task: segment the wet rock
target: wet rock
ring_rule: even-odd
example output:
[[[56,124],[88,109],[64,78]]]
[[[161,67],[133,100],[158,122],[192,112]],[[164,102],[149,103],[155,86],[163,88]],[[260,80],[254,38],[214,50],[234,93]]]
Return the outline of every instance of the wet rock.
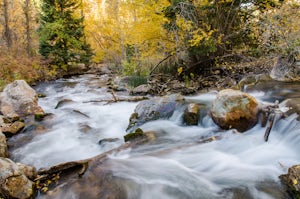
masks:
[[[133,132],[129,133],[124,136],[124,140],[125,142],[137,140],[135,139],[141,139],[145,138],[145,136],[143,130],[139,128],[138,128]]]
[[[300,79],[300,67],[293,56],[286,57],[282,56],[278,58],[270,74],[271,78],[278,81],[283,81],[288,82],[299,81]]]
[[[40,114],[44,114],[44,112],[37,102],[38,100],[38,94],[23,80],[17,80],[12,83],[7,85],[4,89],[2,93],[0,95],[0,110],[4,116],[10,117],[12,118],[18,116],[18,115],[22,117],[30,115]]]
[[[146,84],[141,85],[139,86],[134,88],[131,92],[132,95],[146,95],[148,94],[150,89],[148,85]]]
[[[32,198],[34,193],[33,189],[34,187],[34,183],[27,178],[23,172],[19,169],[18,165],[9,159],[5,158],[0,158],[0,198],[8,198],[21,199],[25,199]]]
[[[8,155],[7,146],[6,137],[1,131],[0,129],[0,157],[7,157]]]
[[[213,103],[211,110],[211,114],[212,118],[217,125],[224,129],[229,129],[234,128],[241,132],[248,130],[256,124],[258,119],[258,103],[254,97],[246,93],[239,91],[230,89],[226,89],[219,92],[216,98]]]
[[[186,109],[184,113],[183,120],[184,118],[184,123],[188,125],[197,125],[198,123],[199,118],[199,114],[200,106],[197,104],[191,103],[193,104],[189,104]]]
[[[292,196],[294,198],[300,198],[300,165],[295,165],[288,169],[288,173],[280,176],[281,181],[287,186],[288,191]]]
[[[171,117],[175,110],[178,105],[183,101],[183,97],[182,96],[178,94],[173,94],[175,95],[171,95],[163,97],[158,97],[147,100],[141,101],[136,107],[134,112],[131,116],[129,120],[129,125],[127,129],[128,130],[133,130],[139,126],[149,121],[157,120],[158,119],[167,118]]]

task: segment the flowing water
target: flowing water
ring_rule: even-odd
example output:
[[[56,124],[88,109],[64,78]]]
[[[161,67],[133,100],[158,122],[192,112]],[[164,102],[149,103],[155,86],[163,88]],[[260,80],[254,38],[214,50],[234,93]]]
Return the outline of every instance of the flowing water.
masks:
[[[236,133],[232,131],[220,131],[208,115],[202,115],[201,120],[198,126],[187,127],[182,124],[182,110],[178,109],[170,119],[148,122],[140,127],[145,131],[153,131],[156,135],[156,142],[110,155],[108,161],[114,176],[124,179],[121,184],[127,192],[126,198],[135,199],[188,199],[233,198],[277,199],[286,197],[282,192],[278,176],[287,172],[287,168],[300,162],[300,126],[294,115],[276,122],[270,135],[268,143],[263,140],[265,129],[258,125],[243,134]],[[47,127],[45,132],[35,135],[33,139],[19,146],[12,149],[13,158],[21,162],[33,165],[38,168],[47,167],[63,162],[89,158],[121,145],[127,128],[129,118],[137,103],[122,102],[106,104],[105,102],[96,102],[102,99],[108,99],[112,98],[104,86],[106,76],[84,75],[79,77],[59,80],[54,82],[41,84],[35,88],[40,92],[45,93],[47,97],[39,99],[39,103],[46,112],[54,114],[47,121]],[[269,101],[274,100],[273,92],[252,89],[251,93],[260,101]],[[215,96],[215,92],[191,97],[186,100],[211,103]],[[98,141],[106,138],[117,138],[121,140],[114,142],[108,142],[104,145],[99,145]],[[205,143],[197,143],[210,136],[220,137],[220,139]],[[65,98],[65,102],[55,110],[56,104]],[[126,97],[126,93],[118,93],[119,97]]]

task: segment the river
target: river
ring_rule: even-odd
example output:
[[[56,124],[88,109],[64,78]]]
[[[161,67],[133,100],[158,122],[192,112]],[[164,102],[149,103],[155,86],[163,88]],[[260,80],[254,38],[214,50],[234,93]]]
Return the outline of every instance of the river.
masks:
[[[182,124],[182,109],[178,109],[170,119],[149,122],[140,127],[145,131],[151,131],[155,132],[157,139],[155,143],[141,146],[133,150],[128,149],[109,156],[108,163],[114,176],[124,179],[122,185],[127,193],[125,198],[136,199],[208,199],[213,198],[280,199],[285,197],[278,176],[285,173],[290,166],[300,163],[299,153],[300,149],[300,125],[294,115],[276,122],[273,127],[268,143],[263,140],[265,129],[257,125],[243,134],[237,133],[231,130],[225,131],[219,129],[208,115],[203,115],[198,126],[187,127]],[[40,131],[28,129],[26,133],[38,132],[30,139],[23,133],[11,139],[11,151],[13,159],[39,168],[49,167],[62,162],[89,158],[124,144],[123,137],[126,133],[129,118],[137,103],[122,102],[114,103],[96,102],[102,99],[112,99],[111,94],[107,92],[105,84],[108,76],[83,75],[81,76],[40,84],[35,88],[38,92],[45,93],[47,97],[39,99],[39,105],[48,113],[52,113],[43,122],[45,128]],[[285,98],[278,94],[280,89],[282,94],[282,87],[274,88],[249,89],[248,91],[260,101],[272,101],[277,98],[281,101]],[[201,100],[211,103],[217,92],[212,92],[186,98],[193,101]],[[197,144],[197,140],[211,136],[221,136],[221,139],[207,143]],[[98,141],[107,138],[119,138],[118,141],[110,142],[100,145]],[[127,93],[117,93],[117,97],[127,97]],[[59,107],[54,109],[60,100],[65,100]],[[74,195],[65,198],[79,198]],[[14,146],[12,142],[21,142]]]

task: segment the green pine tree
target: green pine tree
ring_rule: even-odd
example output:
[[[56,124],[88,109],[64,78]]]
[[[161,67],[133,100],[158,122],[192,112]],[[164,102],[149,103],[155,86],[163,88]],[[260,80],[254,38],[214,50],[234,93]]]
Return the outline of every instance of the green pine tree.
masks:
[[[70,65],[78,63],[83,63],[88,65],[91,59],[93,53],[92,52],[89,44],[87,44],[84,33],[84,27],[83,22],[84,18],[80,14],[79,8],[80,4],[79,0],[42,0],[41,11],[41,21],[39,33],[40,33],[40,46],[39,50],[41,55],[51,60],[53,64],[54,64],[65,70],[67,70]]]

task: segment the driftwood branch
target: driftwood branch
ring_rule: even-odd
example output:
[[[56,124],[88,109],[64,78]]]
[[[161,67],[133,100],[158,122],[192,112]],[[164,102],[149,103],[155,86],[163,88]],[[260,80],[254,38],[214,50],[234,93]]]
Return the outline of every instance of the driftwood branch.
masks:
[[[156,65],[154,67],[150,72],[149,75],[150,77],[154,71],[155,71],[157,67],[165,61],[172,57],[173,56],[175,55],[171,54],[169,55],[163,59]]]
[[[142,101],[150,98],[143,96],[139,97],[127,98],[116,98],[114,95],[113,99],[107,99],[97,100],[93,100],[82,102],[85,103],[93,103],[93,102],[97,103],[106,102],[106,104],[114,103],[119,102],[135,102]]]
[[[118,101],[117,97],[116,97],[114,92],[112,90],[111,92],[114,102],[117,102]]]

